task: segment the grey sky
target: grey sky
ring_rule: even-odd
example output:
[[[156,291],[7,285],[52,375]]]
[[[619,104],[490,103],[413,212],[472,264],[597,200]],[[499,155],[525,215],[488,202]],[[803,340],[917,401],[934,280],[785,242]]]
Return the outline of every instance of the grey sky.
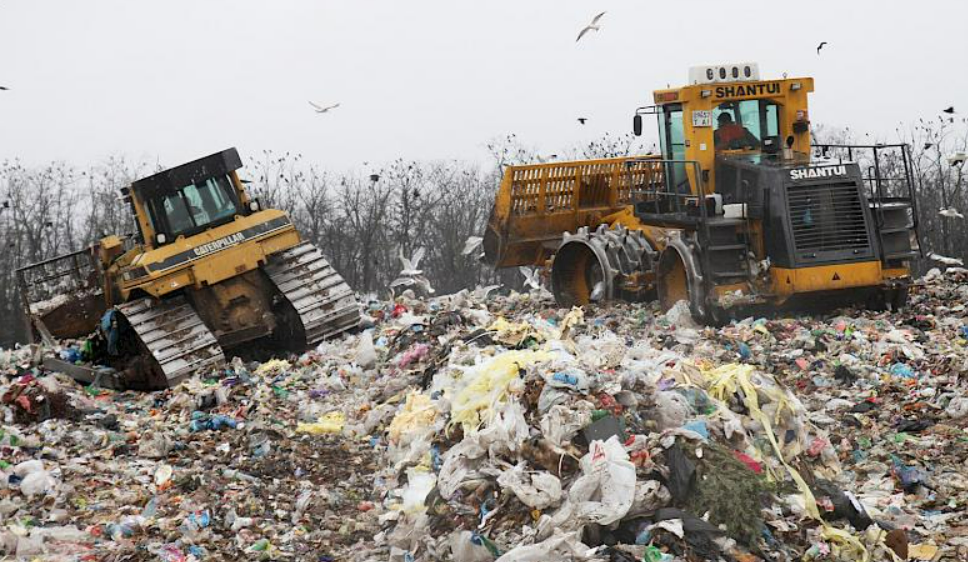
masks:
[[[423,159],[483,159],[487,140],[513,131],[527,143],[550,153],[602,135],[629,131],[633,109],[651,102],[652,89],[685,83],[689,66],[704,63],[758,61],[763,77],[812,75],[817,80],[811,108],[812,121],[890,136],[897,123],[935,115],[950,104],[968,113],[965,28],[968,2],[810,1],[609,1],[537,0],[444,1],[358,0],[335,1],[171,0],[150,3],[131,0],[0,0],[0,84],[12,88],[0,94],[0,158],[21,157],[30,164],[59,158],[83,165],[119,153],[173,164],[234,145],[246,156],[264,148],[302,152],[308,160],[329,168],[346,169],[399,157]],[[602,31],[574,44],[577,33],[595,13],[607,9]],[[306,101],[343,104],[327,115],[316,115]],[[814,50],[821,39],[830,42],[819,57]],[[590,118],[584,128],[575,121],[578,115]]]

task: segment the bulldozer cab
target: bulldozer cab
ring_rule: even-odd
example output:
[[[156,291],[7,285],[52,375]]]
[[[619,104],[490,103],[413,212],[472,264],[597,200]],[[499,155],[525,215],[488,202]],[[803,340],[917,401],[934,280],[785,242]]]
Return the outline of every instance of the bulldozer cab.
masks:
[[[808,158],[810,147],[807,94],[813,91],[813,78],[786,78],[779,80],[760,80],[758,67],[753,62],[733,65],[693,67],[689,74],[689,85],[679,88],[659,90],[652,93],[656,105],[640,108],[636,113],[635,131],[641,133],[643,115],[655,115],[662,159],[670,163],[665,171],[665,190],[676,193],[697,195],[699,191],[698,180],[686,162],[697,163],[708,194],[716,192],[716,158],[733,155],[760,155],[766,158]]]
[[[123,190],[131,204],[138,223],[141,238],[148,248],[153,249],[170,244],[180,237],[189,237],[204,231],[231,222],[237,215],[246,215],[258,210],[258,203],[248,198],[236,172],[242,165],[238,152],[232,148],[134,182],[131,187]]]

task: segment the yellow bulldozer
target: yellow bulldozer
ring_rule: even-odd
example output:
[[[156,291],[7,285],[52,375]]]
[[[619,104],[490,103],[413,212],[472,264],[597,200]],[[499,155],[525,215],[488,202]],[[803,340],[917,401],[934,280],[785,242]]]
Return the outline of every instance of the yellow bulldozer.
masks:
[[[313,244],[304,241],[284,211],[263,208],[259,200],[248,193],[237,171],[242,165],[238,152],[232,148],[136,181],[121,190],[137,228],[133,236],[108,235],[89,248],[24,267],[16,272],[23,306],[34,339],[84,338],[93,333],[102,336],[105,360],[123,374],[120,383],[129,388],[154,389],[170,387],[194,373],[214,368],[224,362],[226,352],[257,349],[298,351],[359,325],[360,312],[354,293]]]
[[[688,86],[654,91],[654,105],[638,108],[633,119],[634,134],[642,134],[643,116],[656,116],[661,153],[643,156],[507,167],[484,237],[485,261],[496,267],[545,265],[557,303],[565,307],[615,299],[640,300],[658,299],[665,310],[685,300],[694,316],[712,324],[755,310],[820,305],[861,304],[872,307],[900,307],[906,302],[913,261],[919,256],[917,206],[907,145],[824,145],[812,143],[807,97],[814,89],[813,78],[760,79],[758,65],[747,63],[691,67]]]

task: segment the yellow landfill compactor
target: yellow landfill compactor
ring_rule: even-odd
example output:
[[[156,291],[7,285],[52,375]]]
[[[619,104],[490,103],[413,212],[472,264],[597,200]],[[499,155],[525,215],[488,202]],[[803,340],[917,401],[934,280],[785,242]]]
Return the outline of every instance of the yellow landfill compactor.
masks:
[[[912,261],[919,256],[917,212],[908,145],[812,145],[807,97],[814,89],[813,78],[760,79],[756,63],[692,67],[688,86],[654,91],[654,105],[637,109],[632,128],[640,136],[644,114],[656,116],[661,153],[644,156],[507,167],[484,238],[485,261],[496,267],[550,265],[551,286],[558,303],[564,307],[614,299],[639,300],[658,299],[665,310],[684,300],[695,317],[712,323],[770,308],[860,304],[872,307],[900,307],[906,302]]]
[[[18,269],[18,280],[25,310],[34,338],[82,338],[99,329],[109,362],[123,370],[124,387],[155,389],[172,386],[195,372],[216,367],[225,361],[225,351],[280,350],[298,351],[359,325],[360,313],[354,293],[312,244],[304,241],[285,211],[266,209],[247,192],[237,172],[242,165],[238,152],[232,148],[139,180],[121,191],[137,226],[134,237],[107,236],[90,248]]]

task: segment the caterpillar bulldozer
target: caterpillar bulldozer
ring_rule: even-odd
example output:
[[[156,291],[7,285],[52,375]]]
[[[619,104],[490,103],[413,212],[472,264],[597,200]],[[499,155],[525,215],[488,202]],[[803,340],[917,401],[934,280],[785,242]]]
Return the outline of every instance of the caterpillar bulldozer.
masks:
[[[120,372],[123,386],[136,389],[159,389],[173,386],[192,374],[215,368],[224,362],[226,353],[258,349],[299,351],[358,325],[361,314],[354,293],[313,244],[304,241],[285,211],[262,208],[260,201],[248,193],[237,171],[242,165],[238,152],[233,148],[142,178],[121,190],[137,228],[133,236],[108,235],[92,247],[21,268],[17,274],[22,303],[34,339],[84,338],[93,333],[103,336],[106,360]]]
[[[638,108],[633,118],[633,133],[641,135],[644,115],[656,117],[660,153],[643,156],[507,167],[484,236],[485,262],[497,267],[544,265],[558,305],[571,306],[611,300],[658,300],[665,311],[684,300],[695,317],[714,324],[755,310],[860,304],[872,307],[900,307],[906,302],[913,261],[920,255],[916,203],[908,145],[825,145],[812,143],[807,96],[815,89],[812,77],[761,81],[756,63],[692,67],[687,86],[654,91],[652,105]]]

